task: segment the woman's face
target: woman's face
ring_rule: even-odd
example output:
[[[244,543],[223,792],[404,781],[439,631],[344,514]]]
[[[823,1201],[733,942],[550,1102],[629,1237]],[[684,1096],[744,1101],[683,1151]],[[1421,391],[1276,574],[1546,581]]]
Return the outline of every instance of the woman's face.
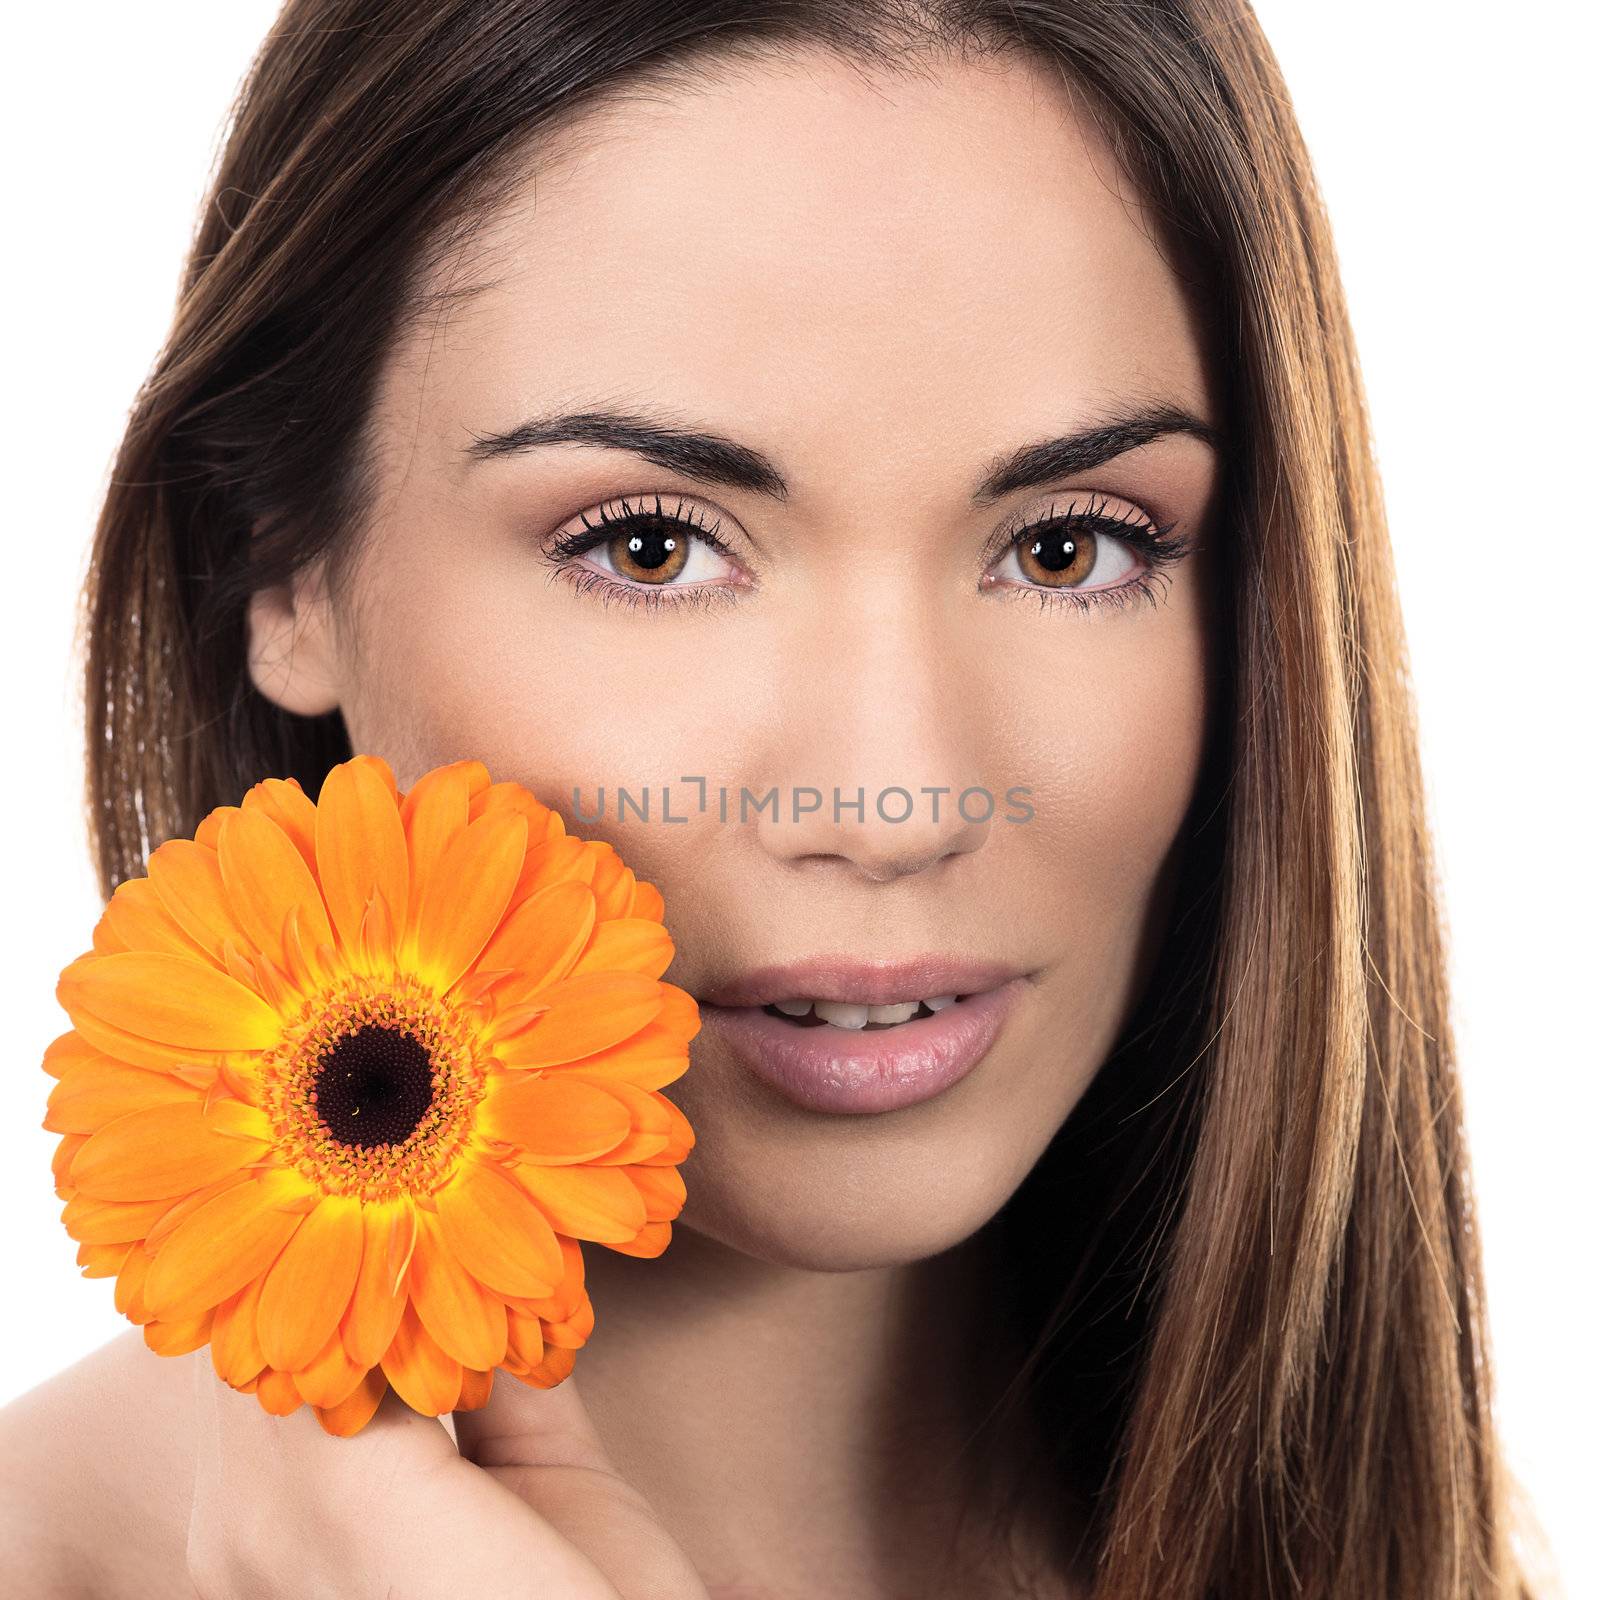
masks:
[[[252,604],[252,669],[262,690],[295,711],[342,710],[354,749],[385,756],[403,787],[433,765],[471,755],[563,811],[573,832],[608,839],[663,896],[678,955],[665,977],[699,997],[755,968],[841,953],[872,964],[932,955],[974,958],[1024,976],[999,1034],[972,1072],[918,1103],[846,1115],[797,1105],[748,1068],[708,1020],[670,1093],[697,1129],[680,1224],[772,1261],[836,1268],[913,1260],[958,1243],[1004,1204],[1080,1097],[1124,1025],[1165,927],[1178,838],[1200,767],[1210,691],[1207,532],[1218,488],[1214,447],[1174,418],[1215,421],[1198,320],[1106,148],[1051,72],[1015,61],[872,84],[820,54],[801,69],[747,67],[703,90],[611,106],[577,123],[434,288],[463,291],[406,335],[386,371],[376,412],[379,494],[344,611],[313,580]],[[532,442],[523,424],[601,412],[723,442],[638,453],[617,443]],[[1139,536],[1167,524],[1191,549],[1156,569]],[[552,540],[631,514],[594,548],[559,554]],[[651,793],[650,821],[617,818],[617,785]],[[1027,454],[1034,445],[1090,432],[1073,450]]]

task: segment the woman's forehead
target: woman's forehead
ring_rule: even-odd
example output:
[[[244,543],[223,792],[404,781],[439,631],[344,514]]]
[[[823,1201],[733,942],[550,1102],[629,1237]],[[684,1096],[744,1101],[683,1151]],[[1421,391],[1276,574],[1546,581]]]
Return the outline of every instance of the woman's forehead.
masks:
[[[1136,390],[1204,415],[1210,410],[1195,312],[1155,240],[1155,231],[1101,137],[1056,78],[1023,58],[873,84],[822,56],[808,70],[744,68],[700,91],[610,106],[569,127],[473,239],[469,262],[443,263],[431,288],[450,289],[453,273],[475,285],[441,317],[416,324],[398,369],[426,379],[418,425],[458,449],[462,434],[582,400],[648,393],[664,407],[739,421],[741,433],[784,437],[802,459],[808,441],[835,460],[866,432],[881,452],[942,452],[942,438],[1074,421]]]

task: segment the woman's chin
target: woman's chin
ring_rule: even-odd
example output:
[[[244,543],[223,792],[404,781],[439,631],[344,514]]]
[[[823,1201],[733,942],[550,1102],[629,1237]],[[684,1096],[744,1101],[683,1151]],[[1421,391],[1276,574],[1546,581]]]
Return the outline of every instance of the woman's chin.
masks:
[[[685,1167],[689,1198],[674,1225],[675,1238],[666,1256],[677,1246],[679,1234],[690,1233],[763,1262],[811,1271],[842,1272],[910,1264],[947,1251],[980,1230],[1005,1203],[1008,1193],[998,1174],[991,1185],[976,1181],[970,1172],[930,1184],[925,1173],[910,1176],[858,1174],[859,1182],[763,1187],[758,1179],[732,1182],[702,1172],[698,1185]]]

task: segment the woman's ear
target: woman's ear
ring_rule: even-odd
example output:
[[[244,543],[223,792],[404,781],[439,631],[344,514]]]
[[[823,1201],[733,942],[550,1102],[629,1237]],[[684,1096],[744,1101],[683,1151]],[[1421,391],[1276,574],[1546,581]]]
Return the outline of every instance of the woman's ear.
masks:
[[[326,593],[323,563],[319,560],[287,582],[255,591],[248,602],[246,621],[248,671],[256,688],[281,709],[300,715],[318,716],[340,708],[342,681],[331,603]]]

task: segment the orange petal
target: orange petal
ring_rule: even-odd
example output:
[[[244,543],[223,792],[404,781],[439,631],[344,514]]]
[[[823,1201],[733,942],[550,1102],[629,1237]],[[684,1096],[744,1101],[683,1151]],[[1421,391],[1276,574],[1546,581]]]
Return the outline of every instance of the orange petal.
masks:
[[[551,837],[558,837],[565,831],[558,815],[522,784],[507,780],[491,784],[473,796],[469,810],[470,821],[493,811],[513,810],[527,818],[530,843],[541,844]]]
[[[360,1268],[347,1310],[341,1322],[341,1335],[346,1351],[354,1362],[367,1367],[378,1365],[392,1341],[408,1297],[403,1284],[396,1287],[397,1267],[403,1272],[405,1262],[392,1259],[391,1239],[400,1235],[407,1254],[414,1235],[414,1213],[410,1199],[392,1202],[367,1204],[362,1207],[363,1250]]]
[[[362,971],[392,970],[398,944],[399,920],[379,891],[374,890],[363,911],[352,960]]]
[[[620,1169],[642,1196],[649,1221],[671,1220],[679,1215],[686,1200],[686,1186],[680,1170],[674,1166],[644,1166],[640,1165]]]
[[[176,1197],[212,1183],[258,1159],[270,1148],[268,1140],[229,1136],[219,1132],[206,1115],[198,1095],[183,1102],[155,1105],[120,1116],[96,1132],[79,1152],[71,1168],[71,1181],[87,1194],[101,1199],[127,1202]]]
[[[494,1053],[509,1066],[537,1067],[574,1061],[614,1046],[645,1028],[660,1012],[665,1002],[663,983],[639,973],[603,972],[567,979],[543,992],[539,1000],[549,1008],[510,1038],[494,1040]]]
[[[536,1365],[544,1358],[544,1345],[540,1318],[508,1309],[508,1363],[512,1358],[525,1369]]]
[[[160,845],[149,857],[149,878],[169,915],[210,958],[221,962],[224,939],[232,939],[237,945],[247,942],[229,907],[216,850],[193,840],[175,839]]]
[[[333,1434],[335,1438],[353,1438],[370,1422],[389,1389],[389,1379],[385,1378],[381,1368],[368,1368],[362,1379],[338,1405],[311,1407],[326,1434]]]
[[[409,893],[404,915],[405,936],[401,951],[409,958],[414,949],[414,935],[422,891],[452,839],[467,826],[472,796],[490,785],[487,769],[477,760],[464,760],[434,768],[417,780],[401,801],[401,813],[410,863]]]
[[[633,918],[647,918],[661,923],[664,918],[664,901],[658,889],[648,882],[636,881],[634,887],[634,893],[631,907],[627,915]]]
[[[609,841],[591,840],[585,842],[585,848],[594,858],[594,870],[589,880],[596,895],[598,914],[602,921],[624,916],[631,907],[636,879]]]
[[[513,1175],[528,1190],[558,1232],[574,1238],[608,1242],[631,1238],[647,1221],[645,1203],[638,1189],[624,1175],[627,1169],[595,1166],[548,1166],[519,1164],[512,1169]]]
[[[148,1347],[160,1355],[176,1356],[190,1353],[208,1341],[213,1320],[213,1312],[209,1308],[203,1312],[177,1319],[151,1319],[143,1325],[144,1339]]]
[[[118,1277],[114,1295],[114,1303],[116,1311],[136,1322],[142,1322],[148,1315],[143,1304],[142,1291],[152,1257],[141,1245],[135,1244],[129,1251]]]
[[[309,1190],[305,1179],[285,1169],[272,1169],[253,1182],[234,1186],[191,1214],[160,1246],[145,1282],[144,1298],[154,1313],[166,1317],[189,1315],[225,1300],[270,1266],[304,1220],[302,1213],[280,1209],[285,1204],[299,1201]]]
[[[588,945],[572,968],[571,977],[597,971],[622,971],[639,972],[651,978],[660,978],[670,965],[675,953],[673,941],[664,926],[651,919],[622,917],[598,924]]]
[[[676,1164],[685,1160],[696,1144],[696,1134],[680,1107],[656,1091],[645,1091],[650,1093],[665,1113],[668,1124],[667,1144],[660,1153],[637,1157],[643,1165],[663,1165]]]
[[[47,1099],[47,1114],[42,1126],[51,1131],[92,1133],[121,1116],[149,1107],[186,1102],[200,1103],[201,1096],[195,1088],[177,1078],[103,1057],[94,1062],[76,1066],[56,1083]]]
[[[373,761],[356,758],[333,767],[321,787],[316,812],[316,856],[323,893],[344,950],[351,955],[359,950],[361,923],[370,897],[375,891],[384,897],[392,924],[397,926],[409,901],[409,871],[405,835],[391,784]]]
[[[112,934],[117,947],[126,950],[162,950],[203,959],[207,952],[180,926],[167,909],[150,878],[127,879],[117,887],[100,918],[102,926]]]
[[[584,1282],[584,1259],[580,1243],[568,1235],[558,1235],[566,1268],[561,1284],[553,1296],[538,1298],[507,1297],[508,1309],[514,1309],[522,1314],[549,1320],[560,1320],[569,1316],[586,1293]]]
[[[73,1029],[68,1029],[47,1045],[42,1061],[43,1070],[56,1079],[63,1078],[74,1064],[92,1064],[105,1059],[104,1053]]]
[[[398,1326],[393,1340],[383,1359],[381,1369],[400,1398],[414,1410],[424,1415],[437,1416],[453,1409],[462,1385],[462,1364],[440,1348],[420,1321],[415,1306],[408,1304]]]
[[[296,778],[266,778],[254,785],[243,797],[241,809],[258,811],[277,824],[299,851],[309,870],[315,875],[317,868],[315,837],[317,808],[306,794]]]
[[[283,1416],[292,1414],[304,1402],[290,1374],[269,1367],[261,1375],[255,1391],[259,1403],[270,1415]]]
[[[80,1011],[75,1018],[77,1034],[100,1055],[162,1073],[170,1073],[187,1064],[214,1059],[218,1053],[192,1050],[139,1037]]]
[[[608,1242],[606,1247],[618,1253],[641,1258],[655,1258],[662,1254],[670,1242],[672,1224],[668,1221],[653,1221],[647,1223],[635,1239],[624,1241]]]
[[[453,1408],[457,1411],[480,1409],[487,1403],[492,1391],[494,1376],[494,1370],[480,1371],[464,1368],[461,1391]]]
[[[215,850],[220,836],[221,824],[227,817],[236,813],[241,808],[233,805],[222,805],[212,809],[201,822],[194,832],[194,841]]]
[[[351,1437],[362,1429],[376,1412],[389,1386],[382,1369],[369,1369],[348,1397],[333,1407],[324,1407],[313,1404],[312,1408],[325,1432],[337,1437]]]
[[[332,946],[333,934],[318,885],[299,847],[262,809],[244,809],[224,819],[220,833],[218,853],[230,907],[251,943],[287,972],[292,970],[293,953],[286,945],[283,928],[292,911],[297,915],[301,940],[308,954],[322,944]]]
[[[515,1374],[519,1380],[535,1388],[552,1388],[569,1376],[575,1364],[576,1352],[572,1349],[547,1345],[543,1360],[526,1373]]]
[[[471,1160],[463,1162],[452,1181],[436,1193],[437,1217],[446,1244],[475,1279],[495,1290],[520,1296],[544,1296],[553,1293],[565,1270],[559,1244],[551,1225],[525,1191],[497,1166]]]
[[[327,1408],[343,1402],[361,1382],[370,1369],[350,1360],[336,1328],[313,1360],[292,1373],[297,1389],[305,1400],[312,1405]]]
[[[77,1262],[83,1270],[81,1275],[86,1278],[115,1277],[123,1270],[129,1252],[136,1245],[132,1242],[113,1244],[80,1244],[76,1254]]]
[[[700,1026],[698,1006],[691,996],[674,985],[662,982],[663,1008],[657,1018],[626,1041],[570,1063],[553,1065],[550,1075],[561,1075],[570,1067],[589,1076],[624,1080],[645,1089],[658,1090],[682,1076],[690,1067],[689,1043]],[[508,1065],[512,1065],[503,1046],[496,1046],[496,1052]]]
[[[565,978],[589,939],[595,920],[594,896],[586,883],[564,880],[549,885],[528,897],[507,916],[479,957],[478,964],[486,973],[502,969],[511,972],[517,998],[522,1000]]]
[[[401,799],[394,773],[388,762],[381,757],[370,753],[358,753],[339,765],[347,767],[356,768],[376,774],[385,785],[398,811]]]
[[[257,1377],[267,1364],[256,1332],[256,1313],[263,1282],[262,1277],[257,1276],[216,1308],[211,1341],[211,1359],[217,1376],[235,1388]]]
[[[70,1199],[77,1192],[70,1182],[70,1165],[89,1136],[85,1134],[68,1134],[59,1139],[51,1161],[51,1169],[57,1195],[64,1200]]]
[[[81,1243],[117,1243],[142,1239],[171,1204],[170,1198],[133,1203],[123,1203],[101,1200],[75,1193],[63,1208],[61,1219],[70,1236]]]
[[[81,957],[64,969],[57,983],[56,997],[82,1031],[86,1031],[78,1013],[159,1045],[208,1051],[258,1050],[270,1047],[281,1035],[278,1015],[257,995],[226,974],[201,961],[163,952],[125,952],[105,956]]]
[[[255,1172],[248,1167],[231,1172],[214,1183],[197,1190],[170,1204],[168,1208],[150,1228],[143,1239],[144,1249],[153,1254],[169,1234],[191,1214],[219,1194],[239,1183],[255,1182]]]
[[[242,1140],[271,1143],[275,1137],[267,1114],[252,1101],[239,1098],[231,1092],[231,1081],[224,1071],[208,1088],[204,1103],[207,1122],[218,1135]]]
[[[528,851],[513,899],[514,904],[556,882],[572,880],[588,884],[593,875],[594,858],[585,849],[584,841],[570,836],[559,835]]]
[[[361,1260],[363,1236],[361,1202],[353,1196],[323,1196],[278,1256],[266,1275],[256,1319],[263,1354],[270,1365],[292,1372],[310,1363],[334,1334],[351,1300]]]
[[[607,1165],[630,1164],[662,1153],[688,1124],[677,1109],[659,1093],[641,1088],[624,1080],[581,1072],[576,1069],[564,1069],[554,1081],[584,1083],[615,1098],[626,1109],[630,1122],[630,1130],[627,1136],[598,1160]]]
[[[416,1210],[418,1233],[409,1280],[412,1301],[424,1326],[444,1351],[463,1365],[481,1369],[497,1365],[505,1352],[506,1318],[504,1303],[470,1274],[455,1255],[444,1237],[439,1220],[424,1209]]]
[[[527,822],[520,814],[508,812],[485,816],[451,839],[437,862],[427,870],[418,904],[414,959],[417,971],[441,993],[447,991],[477,958],[503,916],[516,883],[526,846]]]
[[[586,1342],[595,1325],[595,1315],[591,1301],[585,1296],[568,1319],[546,1321],[543,1328],[543,1336],[547,1345],[578,1349]]]
[[[543,1077],[520,1073],[498,1073],[491,1076],[486,1095],[478,1110],[478,1126],[485,1135],[516,1145],[529,1161],[558,1164],[589,1161],[614,1149],[632,1132],[629,1112],[620,1099],[579,1076]]]

